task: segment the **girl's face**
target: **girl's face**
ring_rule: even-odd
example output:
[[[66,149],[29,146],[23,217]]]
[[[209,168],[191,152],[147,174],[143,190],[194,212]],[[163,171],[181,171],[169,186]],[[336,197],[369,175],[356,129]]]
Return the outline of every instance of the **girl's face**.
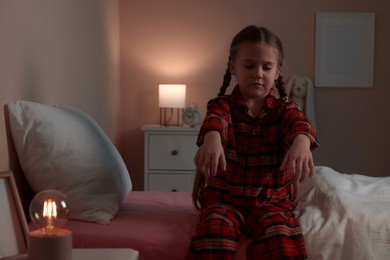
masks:
[[[270,90],[273,86],[275,81],[279,76],[280,72],[279,59],[279,51],[274,47],[265,43],[244,43],[238,49],[236,57],[230,64],[230,70],[231,74],[236,76],[236,79],[242,94],[247,101],[264,100]]]

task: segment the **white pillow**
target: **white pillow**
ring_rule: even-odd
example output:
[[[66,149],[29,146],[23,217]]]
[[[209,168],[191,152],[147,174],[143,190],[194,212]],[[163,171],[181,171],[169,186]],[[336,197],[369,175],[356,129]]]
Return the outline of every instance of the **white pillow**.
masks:
[[[118,151],[103,131],[92,118],[78,110],[67,106],[52,106],[26,101],[18,101],[8,104],[10,120],[11,132],[17,154],[23,171],[32,189],[36,193],[48,189],[52,189],[60,191],[68,197],[70,202],[70,218],[73,219],[106,224],[115,216],[125,195],[132,190],[132,183],[126,167]]]

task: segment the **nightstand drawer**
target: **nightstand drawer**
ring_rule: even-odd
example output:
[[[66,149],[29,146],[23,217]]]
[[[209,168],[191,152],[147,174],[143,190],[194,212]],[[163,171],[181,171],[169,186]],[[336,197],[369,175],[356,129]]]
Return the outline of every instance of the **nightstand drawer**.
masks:
[[[180,135],[176,134],[150,134],[148,142],[149,146],[148,148],[149,152],[148,165],[149,170],[188,170],[192,171],[195,169],[194,158],[197,148],[196,142],[197,140],[197,135],[184,134]]]
[[[144,140],[145,144],[144,155],[144,191],[182,191],[191,192],[192,190],[194,176],[196,169],[194,162],[194,157],[198,148],[196,143],[199,132],[199,128],[195,127],[167,126],[153,125],[147,125],[142,128],[144,132]]]
[[[150,190],[157,191],[175,191],[180,192],[187,191],[185,192],[192,191],[193,186],[194,174],[149,174],[149,185],[148,189]]]

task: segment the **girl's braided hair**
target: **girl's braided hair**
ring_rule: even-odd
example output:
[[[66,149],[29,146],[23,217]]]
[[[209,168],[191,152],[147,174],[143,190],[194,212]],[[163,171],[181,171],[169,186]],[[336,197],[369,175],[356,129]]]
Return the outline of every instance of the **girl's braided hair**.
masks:
[[[221,96],[225,94],[227,88],[229,87],[231,79],[231,75],[229,66],[231,61],[235,59],[239,48],[241,44],[249,42],[257,43],[261,43],[263,42],[272,46],[279,51],[279,66],[283,65],[284,56],[282,43],[278,36],[271,31],[266,28],[252,25],[243,29],[234,37],[230,46],[230,51],[228,61],[228,65],[225,73],[223,78],[223,82],[219,92],[217,96]],[[275,82],[275,86],[278,90],[279,94],[282,98],[287,96],[282,75],[281,74]]]

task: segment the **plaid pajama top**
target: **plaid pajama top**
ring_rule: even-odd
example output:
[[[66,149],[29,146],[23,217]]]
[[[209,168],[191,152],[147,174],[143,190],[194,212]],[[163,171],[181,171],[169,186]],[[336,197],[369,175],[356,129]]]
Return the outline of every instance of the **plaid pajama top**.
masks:
[[[200,203],[205,207],[204,203],[209,204],[220,202],[224,202],[236,207],[245,213],[265,203],[271,203],[284,204],[287,210],[292,210],[291,203],[285,203],[289,200],[291,177],[288,173],[279,170],[282,162],[287,151],[298,134],[304,134],[310,138],[312,150],[319,145],[316,140],[316,134],[309,121],[292,101],[281,99],[275,90],[271,89],[265,100],[261,114],[256,117],[252,117],[237,85],[231,95],[220,96],[208,102],[206,116],[200,130],[198,138],[198,145],[202,145],[204,136],[209,131],[219,131],[227,163],[226,172],[218,171],[216,176],[208,178],[207,184],[200,195]]]

